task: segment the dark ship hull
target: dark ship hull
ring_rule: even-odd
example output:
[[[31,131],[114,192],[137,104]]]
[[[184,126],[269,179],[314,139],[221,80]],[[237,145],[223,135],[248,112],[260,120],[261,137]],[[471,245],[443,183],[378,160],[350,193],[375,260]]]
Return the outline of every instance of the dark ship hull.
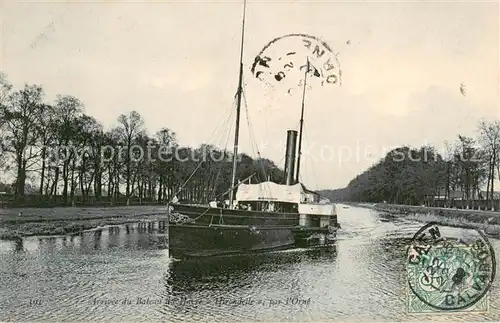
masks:
[[[310,71],[308,61],[304,76],[299,138],[296,130],[287,130],[287,137],[284,176],[285,184],[274,183],[264,172],[262,178],[268,178],[268,181],[251,184],[251,175],[248,179],[248,185],[236,182],[241,102],[243,91],[243,47],[246,0],[243,9],[242,43],[241,48],[239,76],[236,105],[236,117],[232,163],[231,182],[229,188],[229,199],[223,201],[228,208],[215,207],[217,201],[211,201],[212,207],[173,203],[169,207],[169,249],[173,255],[196,256],[234,253],[281,248],[296,244],[323,243],[336,234],[338,226],[335,206],[321,198],[316,192],[309,191],[299,182],[302,134],[303,130],[304,102],[307,76]],[[213,198],[225,198],[223,194]],[[298,137],[298,156],[296,154]],[[184,189],[181,185],[179,193]],[[173,200],[177,200],[175,192]]]
[[[179,213],[190,218],[188,223],[176,223],[171,221],[169,228],[169,249],[173,257],[205,256],[277,249],[293,246],[302,246],[321,244],[323,243],[310,238],[315,234],[334,234],[337,226],[337,216],[331,216],[330,228],[316,226],[312,227],[299,226],[299,213],[286,213],[240,210],[177,204],[171,204],[172,214]]]

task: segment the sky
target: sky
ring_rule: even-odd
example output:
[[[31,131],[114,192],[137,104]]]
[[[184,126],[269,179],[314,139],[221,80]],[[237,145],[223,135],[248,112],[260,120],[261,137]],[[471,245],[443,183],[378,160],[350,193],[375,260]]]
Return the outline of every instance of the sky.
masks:
[[[430,143],[443,150],[445,141],[453,142],[459,134],[475,136],[478,120],[499,118],[499,7],[497,2],[431,1],[251,1],[247,2],[243,63],[243,73],[245,93],[241,112],[240,151],[257,158],[255,145],[262,156],[284,166],[284,149],[287,129],[297,129],[300,116],[301,98],[300,87],[289,93],[280,87],[272,87],[253,76],[250,68],[256,56],[272,39],[294,33],[311,35],[323,40],[337,57],[342,75],[341,82],[331,86],[312,84],[305,97],[304,137],[301,177],[306,186],[316,189],[345,187],[350,180],[373,164],[389,150],[400,145],[419,146]],[[235,109],[234,101],[238,82],[243,1],[160,1],[140,2],[96,1],[92,2],[0,1],[1,25],[0,68],[17,88],[26,83],[43,85],[48,103],[53,101],[57,94],[76,96],[85,103],[85,112],[101,121],[108,128],[114,126],[120,114],[136,110],[143,116],[150,134],[165,126],[176,132],[180,144],[195,146],[208,143],[232,149]],[[278,42],[276,51],[294,51],[307,55],[299,42]],[[294,84],[301,81],[297,72],[286,79]]]

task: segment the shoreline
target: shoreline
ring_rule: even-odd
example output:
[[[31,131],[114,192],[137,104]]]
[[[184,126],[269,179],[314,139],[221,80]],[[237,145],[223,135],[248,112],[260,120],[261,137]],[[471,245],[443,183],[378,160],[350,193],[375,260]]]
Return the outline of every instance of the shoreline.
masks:
[[[36,236],[78,234],[84,231],[95,229],[102,226],[117,225],[140,222],[146,220],[157,220],[159,215],[166,215],[166,207],[128,206],[130,207],[102,208],[75,208],[71,207],[67,208],[42,209],[32,208],[22,210],[27,212],[27,214],[17,215],[13,212],[0,212],[0,240],[8,240],[13,241],[21,239],[25,237]],[[39,211],[44,209],[44,213]]]
[[[407,219],[422,222],[435,222],[442,225],[461,228],[472,228],[484,231],[487,236],[494,238],[500,238],[500,212],[466,209],[460,209],[433,207],[405,205],[378,203],[351,203],[351,205],[359,207],[367,208],[382,212],[393,216],[398,215]]]

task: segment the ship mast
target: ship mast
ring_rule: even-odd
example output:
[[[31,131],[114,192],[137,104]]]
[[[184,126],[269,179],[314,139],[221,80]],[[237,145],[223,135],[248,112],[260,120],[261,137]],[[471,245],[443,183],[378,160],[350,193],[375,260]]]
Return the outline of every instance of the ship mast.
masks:
[[[243,63],[243,50],[244,38],[245,22],[246,4],[246,0],[244,0],[243,14],[242,25],[241,43],[240,54],[240,65],[238,86],[237,93],[236,119],[235,134],[234,140],[233,159],[232,177],[230,189],[229,208],[233,208],[234,192],[236,176],[238,149],[239,133],[240,113],[242,93]]]
[[[300,127],[299,131],[298,152],[297,163],[296,176],[296,183],[299,183],[300,168],[301,152],[302,140],[304,117],[304,107],[306,88],[307,74],[309,71],[309,60],[307,57],[307,64],[306,69],[304,75],[304,83],[303,88],[302,103],[301,112]]]

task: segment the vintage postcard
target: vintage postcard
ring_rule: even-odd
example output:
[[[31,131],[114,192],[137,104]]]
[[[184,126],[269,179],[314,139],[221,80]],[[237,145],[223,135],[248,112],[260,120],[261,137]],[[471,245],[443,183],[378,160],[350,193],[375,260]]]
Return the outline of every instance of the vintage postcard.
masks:
[[[500,29],[498,1],[258,0],[166,0],[144,1],[0,0],[0,322],[285,322],[500,321],[500,286],[496,272],[500,255]]]

